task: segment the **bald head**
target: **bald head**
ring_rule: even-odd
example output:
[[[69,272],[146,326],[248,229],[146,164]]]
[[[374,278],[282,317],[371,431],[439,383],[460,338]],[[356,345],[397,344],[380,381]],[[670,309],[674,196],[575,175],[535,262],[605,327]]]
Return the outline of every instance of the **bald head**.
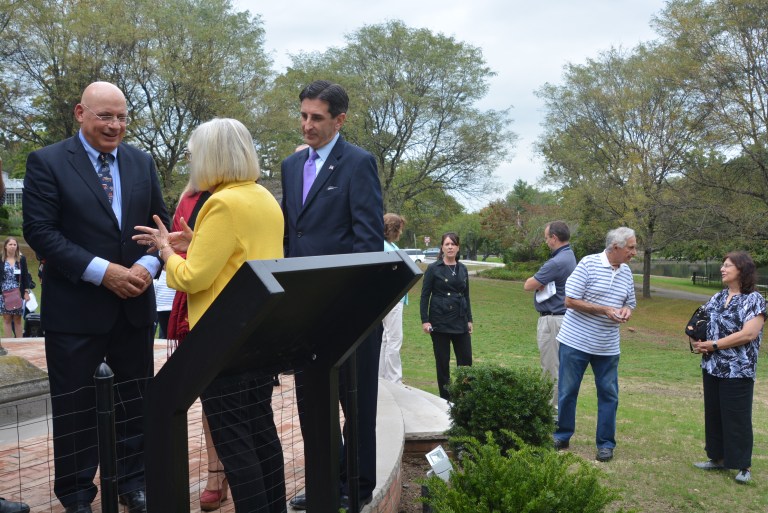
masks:
[[[81,99],[81,103],[84,103],[90,106],[101,98],[119,98],[125,104],[125,97],[122,91],[118,87],[111,83],[107,82],[94,82],[87,86],[83,92]]]
[[[107,82],[95,82],[86,87],[82,95],[80,103],[75,106],[75,116],[81,127],[81,132],[89,145],[100,152],[110,153],[116,149],[125,135],[126,124],[119,122],[117,118],[127,116],[127,106],[125,97],[122,91],[115,85]]]

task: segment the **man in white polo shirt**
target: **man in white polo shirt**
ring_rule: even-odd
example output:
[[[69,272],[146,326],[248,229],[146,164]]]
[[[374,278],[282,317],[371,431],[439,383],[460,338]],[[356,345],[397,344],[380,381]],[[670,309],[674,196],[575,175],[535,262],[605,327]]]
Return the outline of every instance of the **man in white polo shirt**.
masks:
[[[598,413],[596,434],[597,460],[604,462],[612,460],[615,446],[616,416],[618,405],[618,367],[620,351],[619,325],[628,321],[636,304],[632,273],[627,263],[637,254],[637,244],[634,230],[625,227],[621,227],[607,232],[605,252],[586,256],[582,259],[566,282],[565,293],[565,305],[567,309],[557,340],[560,344],[559,355],[559,413],[558,426],[554,434],[555,449],[566,449],[575,430],[575,417],[578,394],[585,370],[589,364],[594,374],[598,401]]]

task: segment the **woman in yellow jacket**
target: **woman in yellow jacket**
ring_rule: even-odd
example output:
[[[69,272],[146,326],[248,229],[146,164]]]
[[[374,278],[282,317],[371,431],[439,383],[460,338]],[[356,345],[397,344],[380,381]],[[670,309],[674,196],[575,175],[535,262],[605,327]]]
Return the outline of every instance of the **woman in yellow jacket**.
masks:
[[[243,124],[233,119],[214,119],[199,126],[192,134],[188,145],[191,185],[197,190],[209,190],[212,194],[199,211],[194,232],[186,230],[169,234],[158,218],[156,227],[135,227],[142,233],[134,238],[159,250],[160,257],[165,261],[168,286],[188,294],[189,323],[191,330],[245,261],[282,258],[284,221],[280,207],[270,192],[255,182],[261,174],[250,134]],[[203,394],[203,409],[208,419],[216,449],[223,463],[237,513],[284,513],[286,509],[282,448],[276,431],[271,404],[273,377],[246,373],[235,377],[221,378],[214,381]],[[176,254],[186,250],[186,259]]]

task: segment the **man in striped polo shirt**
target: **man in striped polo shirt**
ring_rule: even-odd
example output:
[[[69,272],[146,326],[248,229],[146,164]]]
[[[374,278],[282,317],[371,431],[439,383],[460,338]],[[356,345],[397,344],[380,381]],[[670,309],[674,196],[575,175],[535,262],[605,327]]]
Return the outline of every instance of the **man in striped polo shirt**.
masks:
[[[604,462],[612,460],[615,446],[616,415],[618,404],[618,367],[620,350],[619,325],[628,321],[636,304],[632,272],[627,264],[637,253],[635,231],[626,227],[621,227],[607,232],[605,252],[586,256],[582,259],[566,282],[565,293],[565,305],[567,309],[557,340],[560,344],[559,355],[559,413],[558,426],[554,434],[555,449],[566,449],[575,430],[575,416],[578,393],[587,365],[591,365],[595,378],[598,402],[598,413],[596,434],[597,460]]]

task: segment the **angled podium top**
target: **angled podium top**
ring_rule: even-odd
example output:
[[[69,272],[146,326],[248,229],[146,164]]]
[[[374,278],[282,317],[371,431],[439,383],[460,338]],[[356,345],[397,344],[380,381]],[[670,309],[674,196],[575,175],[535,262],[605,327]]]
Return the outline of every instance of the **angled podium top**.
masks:
[[[312,364],[330,367],[337,366],[353,351],[359,342],[391,309],[421,276],[421,271],[403,251],[348,254],[269,260],[248,261],[242,266],[155,377],[151,388],[163,385],[175,389],[174,406],[187,409],[214,378],[238,374],[249,371],[271,374]],[[194,383],[189,376],[196,376]]]

